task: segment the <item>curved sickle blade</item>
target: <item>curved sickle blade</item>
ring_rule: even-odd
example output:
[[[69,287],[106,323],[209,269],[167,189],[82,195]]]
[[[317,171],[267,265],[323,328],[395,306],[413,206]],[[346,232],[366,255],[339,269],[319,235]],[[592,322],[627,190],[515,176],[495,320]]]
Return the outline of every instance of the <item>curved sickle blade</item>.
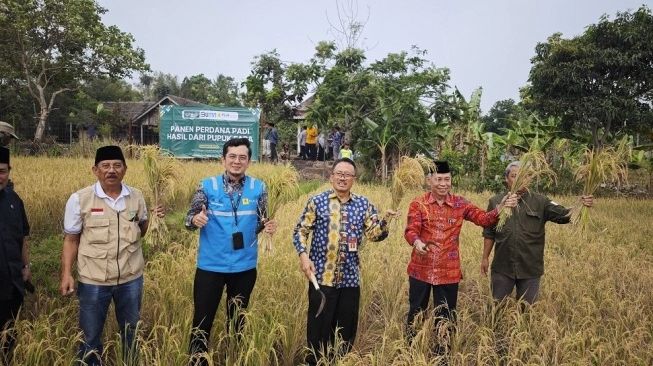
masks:
[[[320,315],[324,308],[326,301],[326,296],[321,290],[314,274],[312,273],[311,272],[310,279],[315,289],[319,292],[321,296],[321,300],[320,305],[317,312],[315,316],[316,318]]]

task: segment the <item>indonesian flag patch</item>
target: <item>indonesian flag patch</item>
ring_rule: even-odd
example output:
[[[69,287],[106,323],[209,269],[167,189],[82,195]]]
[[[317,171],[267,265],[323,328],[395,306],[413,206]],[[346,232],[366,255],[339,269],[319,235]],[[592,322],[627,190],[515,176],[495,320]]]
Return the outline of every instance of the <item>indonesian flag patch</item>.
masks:
[[[102,216],[104,215],[104,211],[103,208],[91,208],[91,216]]]

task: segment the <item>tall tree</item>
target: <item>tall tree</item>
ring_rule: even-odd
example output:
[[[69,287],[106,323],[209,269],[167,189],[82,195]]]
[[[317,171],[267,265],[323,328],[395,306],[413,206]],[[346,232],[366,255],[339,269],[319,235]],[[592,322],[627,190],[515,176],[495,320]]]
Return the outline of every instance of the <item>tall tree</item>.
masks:
[[[648,7],[642,7],[633,12],[618,13],[613,21],[605,14],[598,23],[588,26],[584,34],[570,39],[565,39],[558,33],[551,36],[546,43],[539,43],[536,47],[536,54],[532,60],[533,65],[529,78],[531,85],[523,90],[525,105],[539,112],[544,116],[558,116],[562,118],[562,128],[568,132],[591,131],[593,144],[599,146],[622,133],[631,133],[650,130],[653,117],[653,34],[653,17]]]
[[[242,106],[241,98],[238,84],[233,77],[222,75],[224,74],[219,74],[215,81],[213,83],[212,93],[209,97],[208,104],[218,106],[232,106],[237,107]]]
[[[280,60],[280,56],[275,49],[255,57],[252,63],[252,69],[250,74],[242,84],[247,89],[243,96],[245,105],[252,107],[258,107],[262,109],[261,116],[263,121],[278,122],[290,118],[292,113],[292,107],[301,102],[308,91],[308,85],[315,80],[314,71],[309,66],[301,64],[286,64]]]
[[[492,106],[486,115],[480,119],[484,123],[486,132],[500,133],[501,130],[510,126],[510,122],[518,118],[518,107],[516,103],[513,99],[499,100]]]
[[[25,86],[39,105],[38,122],[33,142],[40,142],[43,138],[48,116],[58,95],[64,92],[77,90],[83,86],[85,81],[102,76],[118,78],[129,77],[133,71],[146,70],[149,66],[145,63],[144,50],[132,46],[133,38],[131,34],[122,32],[115,26],[105,26],[101,21],[101,15],[107,11],[92,0],[5,0],[0,8],[0,47],[12,66],[20,70]]]

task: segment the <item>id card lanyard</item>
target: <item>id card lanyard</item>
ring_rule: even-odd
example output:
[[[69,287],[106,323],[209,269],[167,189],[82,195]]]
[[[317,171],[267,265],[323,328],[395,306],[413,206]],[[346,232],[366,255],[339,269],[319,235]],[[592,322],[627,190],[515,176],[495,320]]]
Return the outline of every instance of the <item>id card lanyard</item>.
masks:
[[[236,228],[238,229],[238,221],[237,210],[239,206],[242,196],[243,192],[241,190],[236,201],[233,200],[233,193],[230,193],[229,196],[234,216]],[[225,181],[225,185],[228,184],[226,176],[224,177]]]

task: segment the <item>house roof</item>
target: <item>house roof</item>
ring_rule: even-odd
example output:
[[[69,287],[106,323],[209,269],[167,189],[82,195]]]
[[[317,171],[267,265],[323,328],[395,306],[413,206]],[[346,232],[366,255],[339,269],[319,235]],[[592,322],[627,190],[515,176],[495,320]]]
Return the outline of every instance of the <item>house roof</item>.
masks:
[[[131,119],[133,121],[137,121],[154,109],[161,105],[167,105],[171,104],[179,106],[204,106],[205,104],[188,99],[172,95],[167,95],[157,102],[107,102],[103,103],[106,108],[115,112],[127,119]]]
[[[303,101],[294,109],[293,118],[295,120],[304,120],[309,107],[314,103],[316,98],[316,94],[313,94],[308,98]]]

